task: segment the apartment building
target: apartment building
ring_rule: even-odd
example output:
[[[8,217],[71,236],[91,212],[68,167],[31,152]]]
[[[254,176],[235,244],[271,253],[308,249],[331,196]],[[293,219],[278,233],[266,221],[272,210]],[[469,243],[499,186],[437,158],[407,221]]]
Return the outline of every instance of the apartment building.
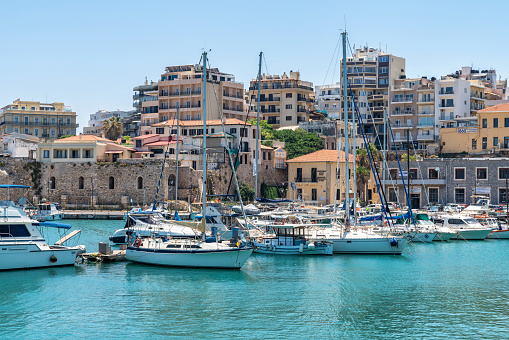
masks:
[[[103,132],[102,129],[102,123],[106,120],[110,119],[112,117],[119,117],[122,121],[122,122],[136,112],[134,111],[122,111],[118,110],[114,111],[100,110],[95,113],[90,114],[90,118],[88,122],[88,126],[83,127],[83,134],[101,136]]]
[[[337,82],[339,83],[319,86],[315,86],[316,107],[320,110],[327,112],[329,118],[334,119],[340,119],[341,109],[341,102],[342,96],[341,87],[341,83]]]
[[[151,130],[151,125],[176,118],[177,107],[180,107],[180,120],[203,120],[203,97],[202,88],[203,84],[202,73],[202,65],[167,66],[158,83],[157,90],[143,93],[150,96],[145,97],[141,103],[141,121],[140,134],[148,134]],[[220,110],[226,118],[241,118],[245,115],[243,110],[244,98],[244,87],[242,83],[236,82],[233,75],[221,72],[216,68],[207,69],[207,119],[220,119]]]
[[[373,142],[378,147],[383,146],[384,130],[384,110],[386,110],[388,115],[392,107],[389,99],[392,94],[391,89],[397,79],[403,79],[405,76],[405,59],[386,53],[378,49],[365,47],[356,49],[352,57],[347,58],[347,79],[349,96],[353,95],[362,120],[361,123],[365,133]],[[349,102],[349,116],[352,117],[352,104]],[[341,75],[343,67],[341,63]],[[375,138],[378,134],[379,138]]]
[[[262,75],[261,81],[260,98],[260,111],[263,115],[264,119],[275,128],[290,126],[294,126],[301,122],[307,121],[311,118],[313,110],[314,100],[313,83],[300,80],[300,72],[290,71],[290,76],[285,73],[281,76],[277,75]],[[258,94],[258,79],[254,79],[250,81],[249,94],[250,102],[257,106]]]
[[[22,101],[18,99],[11,104],[4,106],[0,111],[0,133],[4,134],[15,133],[21,133],[38,137],[46,141],[51,141],[59,138],[64,135],[76,135],[76,129],[79,125],[76,122],[76,112],[73,112],[71,108],[63,103],[44,103],[33,101]]]

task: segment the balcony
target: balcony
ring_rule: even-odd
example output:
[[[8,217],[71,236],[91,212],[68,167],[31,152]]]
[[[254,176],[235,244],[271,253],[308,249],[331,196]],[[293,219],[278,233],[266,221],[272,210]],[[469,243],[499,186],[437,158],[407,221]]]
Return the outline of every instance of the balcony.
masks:
[[[438,106],[441,108],[450,108],[454,107],[454,103],[442,103]]]
[[[394,142],[406,142],[407,140],[407,136],[405,135],[399,135],[396,134],[395,138],[394,136]]]
[[[227,97],[234,98],[243,99],[243,96],[241,95],[231,94],[227,93],[223,93],[223,97]],[[193,94],[195,94],[194,92]]]
[[[439,91],[439,95],[443,96],[446,95],[453,95],[454,93],[454,91],[452,90],[447,91],[443,90],[441,91]]]
[[[407,87],[403,85],[397,85],[392,87],[392,91],[410,91],[414,90],[414,89],[413,85],[412,87]]]
[[[270,98],[271,97],[267,98],[260,98],[260,102],[267,102],[280,101],[280,97],[274,97]],[[255,98],[255,102],[257,101]]]
[[[371,96],[367,96],[367,100],[369,101],[376,100],[384,100],[386,96],[387,95],[369,95]]]
[[[413,97],[393,97],[391,101],[391,103],[397,103],[395,104],[404,103],[412,103],[413,101]]]
[[[429,122],[431,123],[418,123],[417,126],[419,128],[430,128],[434,127],[434,122]]]
[[[434,115],[434,112],[426,110],[420,110],[422,111],[418,111],[418,115]]]
[[[294,183],[318,183],[318,179],[309,177],[311,178],[299,177],[295,177],[294,181],[296,182]]]
[[[481,100],[485,100],[485,98],[483,98],[483,93],[472,93],[471,91],[470,98],[475,99]]]
[[[419,104],[434,103],[435,99],[434,97],[429,97],[431,98],[419,98],[417,102],[417,104]]]
[[[417,140],[420,141],[434,141],[435,139],[435,135],[431,134],[418,134],[417,136]]]
[[[393,116],[397,116],[412,115],[414,114],[414,110],[409,109],[407,110],[400,110],[392,111],[391,115]]]
[[[392,129],[403,129],[411,128],[415,127],[411,124],[407,124],[401,123],[399,124],[397,124],[391,125]]]
[[[78,128],[80,124],[76,123],[65,123],[51,122],[53,123],[47,122],[28,122],[22,121],[24,122],[8,121],[2,121],[4,122],[0,122],[0,125],[6,125],[23,126],[27,126],[58,127],[63,127]]]
[[[280,109],[267,109],[265,110],[260,110],[260,112],[265,113],[279,113],[280,111]]]
[[[475,103],[471,103],[470,108],[475,111],[484,109],[485,107],[485,105],[483,104]]]
[[[262,85],[262,91],[264,90],[281,89],[286,88],[284,89],[293,88],[297,88],[306,90],[314,92],[314,90],[313,88],[308,86],[291,84],[292,85],[286,85],[286,84],[282,86],[270,86],[264,87],[266,86]],[[256,83],[256,85],[254,86],[249,87],[249,90],[252,91],[257,91],[258,88]]]

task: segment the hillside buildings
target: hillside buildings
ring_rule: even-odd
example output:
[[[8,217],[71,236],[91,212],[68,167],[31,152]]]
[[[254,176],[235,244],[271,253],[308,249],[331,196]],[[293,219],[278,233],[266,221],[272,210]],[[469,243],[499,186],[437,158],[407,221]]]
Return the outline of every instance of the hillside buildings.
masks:
[[[320,110],[327,112],[328,117],[332,119],[344,119],[339,115],[342,114],[341,109],[341,101],[342,97],[341,86],[340,82],[333,84],[329,85],[315,86],[316,107]]]
[[[134,111],[122,111],[118,110],[114,111],[100,110],[95,113],[90,115],[90,118],[88,122],[88,126],[83,128],[83,134],[101,136],[103,132],[102,129],[102,125],[103,121],[110,119],[112,117],[116,117],[120,118],[123,122],[136,112]]]
[[[298,123],[308,121],[312,115],[314,99],[313,84],[300,79],[300,72],[290,71],[290,76],[283,72],[283,75],[262,75],[260,95],[260,111],[264,119],[274,128],[297,125]],[[250,81],[249,94],[249,98],[251,103],[256,106],[258,99],[258,80],[254,79]]]
[[[71,108],[63,103],[42,103],[34,101],[22,101],[18,99],[11,104],[4,106],[0,111],[0,134],[20,133],[35,136],[47,141],[51,141],[59,138],[65,135],[76,135],[76,129],[79,125],[76,122],[76,112],[73,112]]]

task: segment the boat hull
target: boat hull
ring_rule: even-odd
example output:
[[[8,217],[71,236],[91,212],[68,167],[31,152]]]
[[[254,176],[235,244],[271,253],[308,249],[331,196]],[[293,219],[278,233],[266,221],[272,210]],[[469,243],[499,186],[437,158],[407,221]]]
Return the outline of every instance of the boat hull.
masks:
[[[493,230],[492,232],[487,235],[487,239],[509,239],[509,230]]]
[[[473,230],[463,229],[456,229],[457,235],[453,236],[450,240],[484,240],[492,230],[490,229],[477,229]]]
[[[281,246],[262,244],[264,243],[255,243],[256,248],[254,252],[261,254],[289,255],[333,255],[333,247],[332,243],[327,242],[329,243],[319,244],[313,247],[305,246],[302,247],[298,246],[287,246],[279,245]]]
[[[67,266],[74,265],[79,252],[79,248],[49,249],[40,249],[36,244],[21,244],[0,244],[0,270],[5,270],[22,269],[48,267]],[[52,262],[52,259],[53,254],[56,258],[56,262]]]
[[[240,269],[247,260],[253,251],[253,248],[237,248],[221,250],[173,250],[145,248],[128,247],[126,251],[126,259],[135,262],[147,264],[174,267],[207,268]]]
[[[437,233],[429,233],[417,232],[413,232],[412,235],[411,241],[414,242],[431,243],[434,239],[436,237]]]
[[[444,232],[438,232],[433,240],[434,241],[447,241],[451,239],[453,237],[457,235],[456,233]]]
[[[391,246],[390,238],[370,238],[346,239],[340,238],[338,239],[328,239],[334,243],[334,253],[347,254],[353,254],[392,255],[401,255],[407,244],[406,238],[397,238],[398,244],[395,246]]]

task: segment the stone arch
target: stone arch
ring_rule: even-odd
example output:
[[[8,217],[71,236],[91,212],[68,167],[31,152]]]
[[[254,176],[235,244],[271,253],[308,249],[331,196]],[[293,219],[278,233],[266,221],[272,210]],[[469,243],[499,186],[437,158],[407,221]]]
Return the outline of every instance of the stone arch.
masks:
[[[81,176],[80,176],[78,181],[79,189],[84,189],[84,178]]]
[[[115,181],[113,176],[110,176],[109,179],[109,189],[112,190],[115,188]]]
[[[143,188],[143,177],[139,176],[137,180],[137,186],[138,190],[142,190]]]
[[[55,189],[56,187],[56,181],[55,177],[51,176],[53,177],[50,177],[50,189]]]

